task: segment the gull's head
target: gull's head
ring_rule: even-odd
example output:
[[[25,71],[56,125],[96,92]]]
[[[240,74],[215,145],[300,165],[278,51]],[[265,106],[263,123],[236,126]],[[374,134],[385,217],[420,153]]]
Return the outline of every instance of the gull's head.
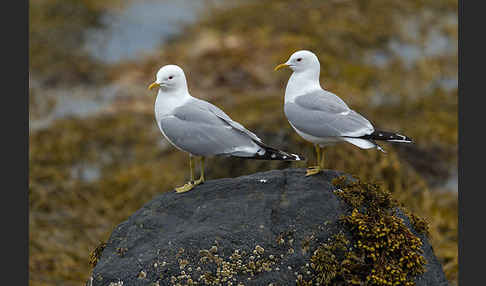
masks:
[[[156,81],[154,82],[148,87],[150,90],[154,88],[159,88],[163,91],[170,91],[187,90],[187,83],[185,75],[183,69],[176,65],[166,65],[160,68],[156,75]]]
[[[299,51],[295,52],[289,57],[288,61],[279,65],[275,67],[275,71],[279,69],[284,67],[288,67],[295,72],[306,71],[310,70],[311,71],[315,71],[320,72],[320,64],[318,59],[316,55],[310,51],[304,50]]]

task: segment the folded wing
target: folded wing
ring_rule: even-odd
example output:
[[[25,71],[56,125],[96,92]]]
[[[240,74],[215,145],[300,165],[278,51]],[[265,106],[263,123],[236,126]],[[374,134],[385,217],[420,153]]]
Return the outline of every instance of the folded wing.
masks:
[[[261,148],[253,141],[260,140],[256,135],[247,130],[240,124],[232,120],[223,112],[210,104],[200,100],[194,100],[186,104],[177,108],[171,113],[160,119],[160,126],[163,132],[176,147],[195,155],[199,155],[203,156],[225,154],[239,156],[248,156],[253,155]]]
[[[371,123],[365,118],[350,108],[337,96],[329,92],[323,90],[319,90],[307,94],[296,97],[295,102],[286,102],[284,109],[286,115],[288,119],[294,127],[301,131],[316,137],[357,137],[373,133],[374,129]]]

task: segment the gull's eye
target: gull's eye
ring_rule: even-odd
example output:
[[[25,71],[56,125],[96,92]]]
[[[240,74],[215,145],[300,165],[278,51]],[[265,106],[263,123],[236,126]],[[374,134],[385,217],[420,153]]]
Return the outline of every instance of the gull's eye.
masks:
[[[168,80],[169,78],[169,80],[174,78],[172,77],[174,76],[169,76]]]
[[[297,60],[298,62],[302,61],[302,58],[298,58]]]

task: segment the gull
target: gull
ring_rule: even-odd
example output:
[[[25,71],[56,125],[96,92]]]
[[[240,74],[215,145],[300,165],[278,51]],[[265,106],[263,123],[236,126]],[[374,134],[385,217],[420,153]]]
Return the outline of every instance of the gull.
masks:
[[[306,50],[301,50],[292,54],[287,62],[277,65],[275,71],[288,66],[293,72],[287,84],[285,92],[284,112],[292,128],[304,139],[314,144],[317,160],[316,166],[312,166],[307,169],[306,176],[317,174],[324,169],[324,157],[320,148],[342,142],[347,142],[363,149],[375,148],[383,152],[385,151],[374,141],[379,140],[400,143],[413,143],[410,138],[401,134],[377,130],[373,126],[366,118],[348,107],[344,101],[336,95],[322,88],[319,81],[320,69],[320,64],[316,54]]]
[[[178,65],[165,65],[159,69],[156,75],[156,81],[149,85],[149,90],[158,88],[157,97],[155,103],[155,116],[157,125],[167,141],[180,150],[189,153],[190,181],[183,186],[175,188],[176,193],[184,193],[205,182],[204,171],[204,161],[206,156],[219,155],[251,159],[297,161],[305,159],[301,156],[276,149],[264,144],[260,138],[239,123],[233,120],[223,111],[209,102],[193,97],[189,94],[186,78],[183,70]],[[194,175],[195,158],[200,158],[201,175],[196,181]]]

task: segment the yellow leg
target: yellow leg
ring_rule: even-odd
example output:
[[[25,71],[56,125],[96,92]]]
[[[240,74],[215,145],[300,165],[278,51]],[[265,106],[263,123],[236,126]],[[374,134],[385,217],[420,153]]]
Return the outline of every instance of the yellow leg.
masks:
[[[183,193],[189,191],[197,185],[194,181],[195,180],[194,171],[194,159],[192,155],[189,155],[189,160],[190,172],[191,180],[183,186],[175,188],[176,193]]]
[[[197,185],[205,182],[204,171],[204,167],[205,157],[201,157],[200,161],[200,165],[201,173],[200,178],[196,181],[194,182],[196,186]]]
[[[324,162],[325,164],[324,156],[324,152],[322,148],[321,150],[321,158],[320,167],[323,171],[325,165]]]
[[[308,167],[306,172],[306,176],[309,176],[317,174],[321,172],[323,168],[322,169],[321,160],[321,150],[319,145],[315,144],[314,147],[315,147],[316,155],[316,166],[312,166]]]
[[[194,159],[192,155],[190,155],[190,173],[191,179],[190,181],[191,183],[194,182],[195,178],[194,172],[195,164]]]

